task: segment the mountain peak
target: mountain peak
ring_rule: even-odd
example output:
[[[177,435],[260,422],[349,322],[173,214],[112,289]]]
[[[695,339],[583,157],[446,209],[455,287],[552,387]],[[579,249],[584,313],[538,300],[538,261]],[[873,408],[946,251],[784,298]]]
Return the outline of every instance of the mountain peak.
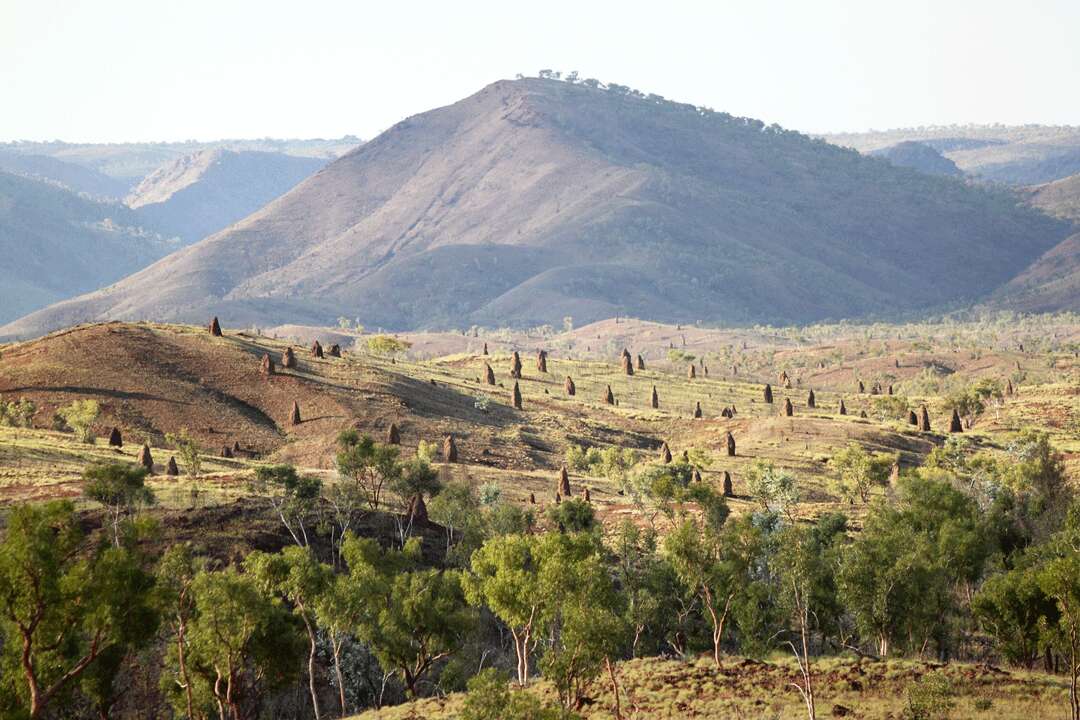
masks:
[[[342,315],[385,327],[559,324],[567,314],[582,322],[618,314],[684,322],[779,323],[901,314],[975,300],[1006,282],[1067,235],[1067,225],[1017,205],[1011,195],[900,168],[749,118],[740,118],[612,85],[602,88],[543,79],[496,82],[456,103],[411,117],[325,168],[253,215],[107,290],[49,309],[4,329],[9,334],[33,334],[78,320],[103,317],[203,321],[207,315],[228,315],[235,324],[326,323]]]

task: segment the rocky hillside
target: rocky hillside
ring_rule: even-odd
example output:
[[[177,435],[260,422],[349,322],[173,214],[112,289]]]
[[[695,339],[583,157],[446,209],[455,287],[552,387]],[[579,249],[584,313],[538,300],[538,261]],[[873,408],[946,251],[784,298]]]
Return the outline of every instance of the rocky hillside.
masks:
[[[249,215],[289,190],[323,166],[326,161],[320,158],[298,157],[278,153],[226,150],[218,148],[186,155],[160,168],[143,179],[124,201],[151,225],[191,243],[225,228]]]
[[[1027,193],[1032,204],[1052,215],[1080,223],[1080,173],[1056,181],[1028,188]]]
[[[0,274],[0,321],[10,321],[38,308],[109,284],[151,263],[176,249],[178,245],[142,228],[140,219],[129,209],[117,203],[96,202],[54,185],[0,171],[0,254],[3,270]]]
[[[106,318],[204,321],[212,313],[238,324],[331,323],[339,316],[357,317],[369,327],[559,324],[568,314],[581,322],[623,313],[662,320],[720,322],[805,322],[828,318],[886,316],[971,303],[1007,282],[1069,234],[1066,224],[1019,205],[1013,196],[901,168],[778,127],[657,98],[548,80],[531,79],[496,83],[457,103],[406,119],[242,221],[104,290],[47,309],[0,329],[0,336],[29,336],[80,321]]]

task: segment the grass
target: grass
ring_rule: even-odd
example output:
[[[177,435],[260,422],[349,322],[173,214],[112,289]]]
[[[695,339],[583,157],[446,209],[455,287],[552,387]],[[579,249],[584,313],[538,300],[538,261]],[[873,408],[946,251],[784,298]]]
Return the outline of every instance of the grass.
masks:
[[[943,672],[952,684],[956,706],[951,717],[1009,720],[1027,720],[1066,713],[1069,692],[1065,678],[972,664],[952,663],[942,667],[918,661],[896,660],[880,661],[827,658],[815,661],[813,667],[818,718],[849,716],[873,720],[900,717],[909,685],[929,672]],[[792,684],[800,678],[793,658],[778,657],[765,662],[726,656],[718,669],[707,657],[686,662],[656,658],[637,659],[620,663],[617,669],[624,717],[642,720],[674,720],[685,718],[803,718],[807,715],[800,695]],[[459,715],[464,696],[456,694],[441,698],[434,698],[358,715],[354,720],[448,720]],[[578,712],[588,720],[613,717],[613,694],[606,676],[592,685],[588,693],[589,702]],[[528,689],[550,704],[557,701],[552,686],[539,680]]]

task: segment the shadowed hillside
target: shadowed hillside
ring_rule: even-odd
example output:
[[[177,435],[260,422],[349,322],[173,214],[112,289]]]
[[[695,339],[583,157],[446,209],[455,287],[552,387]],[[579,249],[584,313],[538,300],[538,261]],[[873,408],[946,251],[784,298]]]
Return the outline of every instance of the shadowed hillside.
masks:
[[[179,246],[141,228],[142,222],[130,209],[115,203],[99,203],[59,187],[32,179],[0,172],[0,255],[3,271],[0,275],[0,322],[12,320],[26,313],[63,299],[107,285],[173,251]]]
[[[160,168],[143,179],[124,201],[151,225],[178,236],[187,243],[195,242],[240,220],[286,192],[325,164],[325,160],[319,158],[297,157],[267,152],[238,152],[220,149],[201,151],[181,158]]]
[[[463,101],[407,119],[238,224],[107,289],[54,307],[1,329],[0,335],[26,337],[79,321],[109,318],[201,321],[214,310],[245,324],[330,323],[340,315],[391,328],[558,323],[567,315],[586,321],[617,314],[712,322],[795,321],[892,314],[974,300],[1007,281],[1067,235],[1065,225],[1017,205],[1014,198],[901,168],[755,121],[656,99],[547,80],[498,81]]]

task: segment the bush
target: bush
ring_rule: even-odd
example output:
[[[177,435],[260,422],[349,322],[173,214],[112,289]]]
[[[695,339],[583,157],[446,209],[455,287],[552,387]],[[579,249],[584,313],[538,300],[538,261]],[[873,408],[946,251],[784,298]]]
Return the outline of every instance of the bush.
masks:
[[[388,335],[377,335],[367,339],[367,349],[374,354],[391,356],[403,353],[411,347],[411,343]]]
[[[25,398],[20,398],[20,401],[12,401],[8,402],[0,401],[0,425],[28,428],[32,426],[32,420],[37,408],[33,402]]]
[[[952,682],[941,672],[935,672],[924,676],[910,685],[907,690],[907,704],[902,713],[902,719],[907,720],[944,720],[949,717],[955,705]]]
[[[462,720],[574,720],[577,716],[565,712],[558,708],[544,707],[537,698],[522,690],[510,690],[508,675],[493,668],[489,668],[482,671],[467,682],[468,691],[461,715]]]
[[[58,410],[57,414],[64,419],[67,425],[71,427],[80,441],[92,444],[94,439],[92,430],[92,426],[100,414],[100,406],[96,400],[78,400]]]

